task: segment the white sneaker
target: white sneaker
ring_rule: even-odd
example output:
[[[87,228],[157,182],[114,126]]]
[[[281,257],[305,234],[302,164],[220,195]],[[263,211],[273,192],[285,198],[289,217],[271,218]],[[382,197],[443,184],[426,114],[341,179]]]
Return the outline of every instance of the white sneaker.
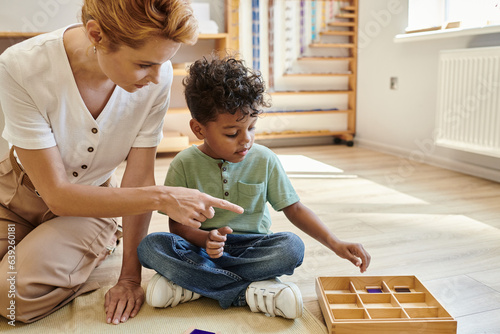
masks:
[[[301,318],[303,306],[302,297],[299,289],[294,283],[288,282],[282,282],[276,279],[277,280],[270,280],[254,282],[249,285],[245,295],[247,304],[250,306],[252,312],[262,312],[271,317],[280,316],[289,319]]]
[[[147,304],[154,307],[161,308],[165,308],[169,306],[174,307],[180,303],[184,303],[190,301],[195,300],[201,297],[200,295],[184,288],[170,281],[161,275],[157,273],[152,278],[147,286],[146,299]]]

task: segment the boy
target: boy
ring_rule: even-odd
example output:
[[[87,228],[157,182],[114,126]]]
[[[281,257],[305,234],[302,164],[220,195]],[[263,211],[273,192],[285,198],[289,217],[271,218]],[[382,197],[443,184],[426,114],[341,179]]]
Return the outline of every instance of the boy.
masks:
[[[155,307],[170,307],[204,296],[218,300],[221,307],[248,305],[253,312],[263,312],[268,315],[294,319],[302,316],[302,297],[296,284],[278,281],[277,277],[291,274],[302,263],[305,247],[299,237],[290,232],[274,233],[270,232],[271,222],[267,202],[277,211],[282,211],[293,224],[332,250],[339,256],[349,260],[364,272],[369,265],[370,256],[360,244],[344,242],[336,238],[312,211],[301,203],[275,154],[267,148],[254,143],[255,126],[261,107],[269,106],[264,97],[265,89],[260,75],[245,67],[241,61],[228,57],[197,60],[190,68],[188,77],[184,81],[186,100],[192,116],[190,123],[192,131],[203,143],[180,152],[171,163],[164,185],[193,188],[239,205],[246,210],[240,214],[215,208],[213,218],[204,216],[193,226],[182,225],[169,219],[170,233],[163,232],[147,235],[138,248],[139,258],[143,266],[158,271],[148,284],[146,302]]]

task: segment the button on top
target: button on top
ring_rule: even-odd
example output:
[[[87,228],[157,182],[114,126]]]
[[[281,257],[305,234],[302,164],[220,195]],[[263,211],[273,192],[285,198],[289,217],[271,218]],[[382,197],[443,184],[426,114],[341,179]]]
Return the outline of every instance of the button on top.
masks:
[[[98,129],[96,128],[92,128],[92,130],[91,130],[93,134],[94,134],[98,133]]]
[[[222,170],[225,171],[228,169],[225,167],[223,167]]]
[[[88,150],[88,152],[93,152],[94,150],[94,148],[93,147],[89,147]]]

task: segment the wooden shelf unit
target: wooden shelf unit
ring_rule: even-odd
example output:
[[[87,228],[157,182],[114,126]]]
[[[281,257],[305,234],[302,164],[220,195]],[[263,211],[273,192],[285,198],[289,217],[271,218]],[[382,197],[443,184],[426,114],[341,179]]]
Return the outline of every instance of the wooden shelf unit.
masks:
[[[186,139],[187,134],[180,134],[178,137],[173,138],[164,136],[163,140],[160,143],[157,150],[158,153],[173,153],[181,151],[186,148],[195,143],[196,142],[189,142],[185,145],[178,145],[179,139]],[[220,33],[216,34],[200,34],[197,41],[214,41],[214,50],[223,54],[229,46],[229,35],[226,33]],[[186,70],[190,63],[173,63],[174,71],[174,77],[183,77],[187,75],[187,71]],[[166,119],[170,115],[186,114],[186,115],[190,113],[186,105],[182,107],[170,107],[167,112]],[[198,58],[209,54],[213,51],[208,49],[203,51],[203,54],[200,54]],[[174,80],[173,87],[177,85],[177,80]],[[164,133],[172,130],[164,129]],[[189,46],[183,46],[183,48],[192,48]],[[168,125],[168,122],[164,123]]]

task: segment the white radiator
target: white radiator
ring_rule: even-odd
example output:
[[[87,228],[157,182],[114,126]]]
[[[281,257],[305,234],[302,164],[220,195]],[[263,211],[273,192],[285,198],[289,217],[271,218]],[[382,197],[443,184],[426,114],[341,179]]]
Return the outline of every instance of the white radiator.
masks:
[[[500,47],[488,47],[486,48],[478,48],[441,51],[439,58],[438,95],[436,135],[436,145],[500,158]]]

